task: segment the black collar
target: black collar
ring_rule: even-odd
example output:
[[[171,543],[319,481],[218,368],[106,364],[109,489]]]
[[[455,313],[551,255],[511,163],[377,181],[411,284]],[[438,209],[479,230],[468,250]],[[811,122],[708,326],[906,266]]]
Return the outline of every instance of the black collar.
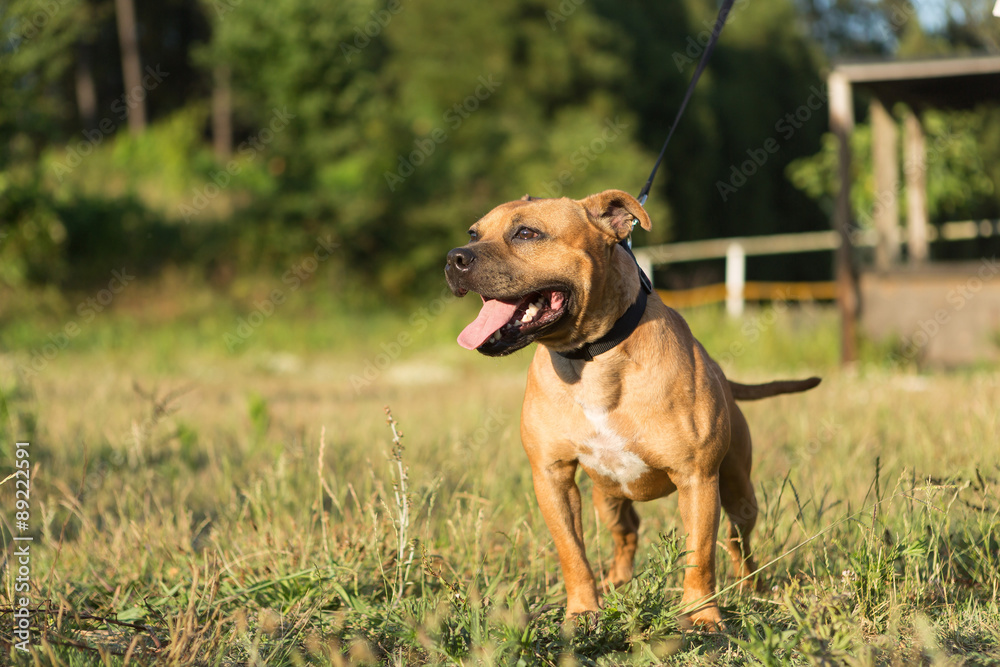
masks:
[[[615,323],[609,331],[597,341],[586,343],[582,346],[571,351],[555,352],[566,359],[591,361],[598,355],[610,350],[624,341],[632,334],[637,327],[645,311],[647,302],[647,294],[651,293],[652,289],[651,281],[635,261],[641,283],[641,288],[635,301]],[[635,257],[625,240],[619,243],[634,260]]]

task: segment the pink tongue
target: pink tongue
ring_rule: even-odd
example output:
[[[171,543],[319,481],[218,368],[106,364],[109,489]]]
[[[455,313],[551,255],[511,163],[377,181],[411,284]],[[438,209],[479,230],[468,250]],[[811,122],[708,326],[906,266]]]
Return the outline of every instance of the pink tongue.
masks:
[[[464,329],[458,337],[458,343],[466,349],[473,350],[479,347],[513,316],[517,308],[517,303],[511,304],[494,299],[484,300],[484,304],[477,318]]]

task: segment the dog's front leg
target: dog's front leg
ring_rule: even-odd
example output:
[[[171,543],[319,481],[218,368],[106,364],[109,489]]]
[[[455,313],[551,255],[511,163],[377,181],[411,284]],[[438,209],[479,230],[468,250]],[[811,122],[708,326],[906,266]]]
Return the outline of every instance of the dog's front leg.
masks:
[[[534,487],[541,511],[556,545],[567,590],[567,618],[583,613],[599,610],[595,579],[586,557],[583,533],[580,492],[575,482],[576,462],[558,461],[547,465],[533,466],[532,474]]]
[[[715,598],[715,550],[720,518],[720,501],[718,476],[693,475],[681,484],[677,484],[679,509],[687,535],[688,566],[685,572],[682,604],[692,624],[712,629],[725,629]]]

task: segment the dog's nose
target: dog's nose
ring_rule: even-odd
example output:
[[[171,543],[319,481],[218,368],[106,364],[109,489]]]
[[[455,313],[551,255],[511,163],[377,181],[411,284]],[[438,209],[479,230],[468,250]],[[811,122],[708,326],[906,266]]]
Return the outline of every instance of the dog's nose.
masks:
[[[467,272],[471,267],[476,258],[475,254],[470,248],[460,247],[451,250],[447,256],[447,268],[451,268],[460,272]]]

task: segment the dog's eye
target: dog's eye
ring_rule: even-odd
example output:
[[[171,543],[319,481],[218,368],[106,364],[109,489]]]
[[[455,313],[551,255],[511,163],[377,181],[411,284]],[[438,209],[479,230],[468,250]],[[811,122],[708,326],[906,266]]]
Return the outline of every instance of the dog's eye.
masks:
[[[471,229],[467,231],[470,238],[470,241],[475,241],[478,239],[478,235],[476,231]]]
[[[541,235],[536,231],[526,227],[522,227],[516,232],[515,237],[524,240],[529,240],[537,238]]]

